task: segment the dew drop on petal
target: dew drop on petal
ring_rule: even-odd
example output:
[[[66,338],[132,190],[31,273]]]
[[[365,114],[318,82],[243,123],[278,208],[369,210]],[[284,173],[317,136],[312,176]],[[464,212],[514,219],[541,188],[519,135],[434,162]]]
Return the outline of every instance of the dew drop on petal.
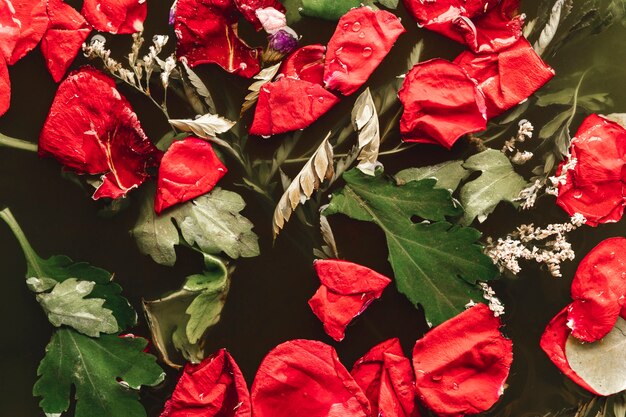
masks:
[[[372,48],[370,47],[364,47],[362,53],[363,56],[366,57],[366,58],[371,56],[373,52]]]
[[[359,21],[355,21],[352,25],[352,29],[355,33],[356,32],[360,31],[361,27],[361,25]]]

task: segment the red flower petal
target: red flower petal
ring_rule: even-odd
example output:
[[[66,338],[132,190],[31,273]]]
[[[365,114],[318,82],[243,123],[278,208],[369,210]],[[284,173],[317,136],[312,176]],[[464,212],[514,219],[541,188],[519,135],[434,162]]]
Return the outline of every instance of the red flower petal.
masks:
[[[143,30],[143,23],[147,15],[147,0],[84,0],[83,6],[81,13],[92,26],[98,31],[116,34],[128,34],[138,32]]]
[[[352,369],[351,374],[369,399],[372,409],[372,416],[399,417],[419,417],[419,411],[415,404],[415,384],[410,362],[404,355],[398,339],[394,337],[372,348],[369,352],[356,362]]]
[[[227,169],[218,157],[210,143],[204,140],[193,137],[174,142],[166,152],[163,157],[159,168],[157,189],[155,203],[155,211],[159,214],[165,209],[179,203],[187,201],[211,191],[219,180],[226,174]]]
[[[157,165],[161,155],[144,133],[135,114],[130,105],[117,91],[113,80],[92,68],[84,68],[69,75],[60,85],[41,134],[39,144],[39,156],[52,156],[64,165],[80,174],[102,174],[103,183],[95,192],[93,199],[105,197],[114,198],[125,196],[127,192],[143,183],[149,175],[146,170]]]
[[[315,44],[302,47],[295,51],[284,60],[279,73],[287,77],[304,80],[316,84],[323,85],[324,60],[326,48],[320,44]]]
[[[318,341],[294,340],[279,345],[266,356],[257,372],[252,388],[251,399],[255,417],[366,417],[370,416],[369,402],[358,385],[339,360],[335,351],[332,347]]]
[[[502,336],[499,330],[501,323],[484,304],[478,304],[430,331],[421,339],[416,342],[413,354],[413,363],[416,375],[416,388],[421,401],[440,416],[460,416],[479,413],[489,409],[498,399],[503,391],[512,360],[512,342]]]
[[[18,39],[13,50],[11,57],[8,61],[8,65],[13,65],[20,59],[33,49],[38,44],[46,30],[48,23],[48,16],[46,10],[46,1],[40,0],[21,0],[12,2],[15,8],[15,17],[19,20],[21,25]]]
[[[283,77],[277,81],[265,84],[260,91],[255,113],[254,120],[249,132],[253,135],[271,136],[272,135],[305,128],[309,126],[338,103],[339,99],[320,85],[306,81]]]
[[[368,7],[359,7],[351,10],[339,19],[336,30],[328,44],[324,72],[324,81],[327,88],[340,91],[344,95],[351,95],[363,85],[389,52],[397,39],[405,30],[398,18],[391,13],[381,10],[374,11]]]
[[[48,8],[47,12],[50,20],[47,30],[43,37],[41,45],[41,50],[43,55],[46,60],[47,67],[55,82],[60,82],[80,50],[83,43],[91,32],[91,28],[84,18],[74,9],[60,0],[48,0]]]
[[[573,336],[585,342],[593,342],[601,339],[613,329],[622,309],[626,303],[626,238],[617,237],[604,240],[588,253],[579,265],[572,283],[571,292],[574,302],[568,307],[567,325],[572,331]]]
[[[559,194],[557,198],[557,204],[570,214],[581,213],[586,217],[588,225],[593,226],[603,223],[618,221],[622,216],[625,202],[624,197],[622,174],[623,169],[626,164],[626,130],[618,124],[597,115],[591,115],[584,120],[577,132],[571,147],[571,158],[576,158],[577,162],[573,170],[568,170],[566,184],[559,184]],[[566,162],[564,161],[557,172],[559,176]]]
[[[187,364],[170,399],[166,403],[161,417],[251,417],[251,410],[249,393],[243,376],[238,366],[226,349],[222,349],[205,359],[199,365]]]
[[[373,301],[381,296],[383,291],[392,280],[366,267],[346,261],[333,259],[331,260],[315,260],[314,267],[322,284],[313,297],[309,300],[309,304],[315,315],[323,322],[326,333],[335,340],[340,341],[344,338],[345,329],[352,319],[361,314],[369,305]]]
[[[449,148],[464,134],[480,131],[486,129],[486,121],[484,97],[475,83],[460,66],[442,59],[434,59],[415,65],[407,74],[399,94],[400,100],[404,106],[404,112],[400,121],[400,130],[405,141],[425,143],[437,143]]]
[[[562,372],[574,382],[585,389],[597,395],[599,395],[581,378],[572,370],[568,362],[565,352],[565,347],[568,337],[571,332],[567,325],[567,316],[568,306],[559,312],[550,322],[546,328],[541,338],[540,343],[541,347],[551,360],[559,369]]]
[[[251,48],[238,37],[237,30],[238,16],[234,4],[230,2],[216,2],[212,0],[179,0],[176,7],[175,22],[175,30],[178,41],[177,48],[177,57],[186,58],[190,66],[209,63],[217,64],[227,71],[248,78],[253,76],[259,72],[260,68],[259,56],[260,48]]]
[[[11,87],[9,75],[7,66],[4,58],[0,55],[0,116],[7,112],[10,106],[11,92]]]
[[[5,61],[9,61],[12,55],[15,46],[18,40],[20,32],[20,24],[15,15],[15,9],[10,0],[0,0],[0,26],[2,30],[0,33],[0,57]]]
[[[271,7],[281,12],[285,13],[286,9],[279,1],[275,0],[233,0],[236,6],[246,20],[252,24],[257,31],[262,29],[262,26],[255,13],[257,9]]]
[[[509,48],[498,53],[488,54],[477,54],[467,51],[459,55],[453,62],[462,67],[478,84],[485,96],[488,118],[492,118],[517,105],[529,97],[555,75],[554,70],[542,61],[526,39],[521,39]]]

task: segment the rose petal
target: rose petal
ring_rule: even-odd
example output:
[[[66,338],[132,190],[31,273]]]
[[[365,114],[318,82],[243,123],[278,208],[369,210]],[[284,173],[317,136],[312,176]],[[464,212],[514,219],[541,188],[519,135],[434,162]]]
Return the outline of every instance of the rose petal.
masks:
[[[502,336],[499,330],[501,323],[484,304],[479,304],[436,327],[415,343],[413,354],[413,363],[416,376],[416,388],[420,399],[423,403],[440,416],[460,416],[479,413],[488,409],[496,402],[503,392],[512,360],[512,342]]]
[[[20,0],[12,2],[15,8],[15,16],[20,22],[20,29],[19,36],[13,50],[11,57],[8,61],[8,65],[12,65],[36,47],[45,32],[48,25],[48,16],[46,10],[46,1],[40,0]]]
[[[567,320],[568,306],[562,310],[550,321],[541,337],[540,344],[541,347],[551,360],[559,369],[563,373],[574,382],[585,389],[597,395],[598,395],[589,385],[572,370],[566,357],[565,350],[565,346],[571,331],[567,326]]]
[[[330,260],[315,260],[314,267],[322,284],[313,297],[309,300],[309,304],[314,313],[324,324],[324,329],[328,335],[337,341],[341,341],[344,337],[346,327],[355,317],[359,315],[376,299],[380,298],[383,291],[392,280],[366,267],[346,261],[332,259]]]
[[[80,50],[83,43],[87,38],[91,32],[91,28],[84,18],[74,9],[60,0],[48,0],[48,9],[49,25],[43,37],[41,45],[41,50],[43,55],[46,60],[47,67],[55,82],[60,82]]]
[[[11,92],[11,87],[9,75],[7,66],[4,58],[0,55],[0,117],[7,112],[10,106]]]
[[[246,20],[252,24],[257,31],[262,29],[263,27],[256,14],[257,9],[272,8],[284,14],[286,10],[282,3],[276,0],[233,0],[237,8]]]
[[[267,355],[258,369],[251,391],[251,399],[255,417],[370,417],[369,402],[358,385],[339,360],[335,351],[332,347],[318,341],[294,340],[279,345]]]
[[[340,91],[344,95],[349,95],[355,92],[363,85],[389,52],[397,39],[405,30],[398,18],[391,13],[381,10],[374,11],[368,7],[359,7],[351,10],[340,19],[335,32],[328,43],[324,72],[324,82],[327,88]]]
[[[463,52],[453,61],[462,67],[478,84],[484,94],[487,108],[487,117],[492,118],[517,105],[529,97],[555,75],[554,70],[542,61],[526,39],[521,39],[509,48],[493,54],[476,54],[469,51]]]
[[[141,31],[143,30],[143,24],[147,15],[147,0],[84,0],[83,6],[81,13],[92,26],[98,31],[116,34],[129,34]]]
[[[243,376],[238,366],[226,349],[222,349],[205,359],[199,364],[187,364],[170,399],[166,403],[161,417],[251,417],[251,410],[249,393]]]
[[[155,210],[158,215],[165,209],[174,205],[187,201],[211,191],[217,183],[226,173],[227,169],[218,157],[210,143],[204,140],[193,137],[189,137],[182,140],[174,142],[164,154],[159,168],[157,189],[155,201]]]
[[[177,57],[186,58],[190,66],[210,63],[217,64],[227,71],[245,77],[250,78],[259,72],[260,68],[259,56],[260,48],[251,48],[238,37],[237,28],[238,14],[233,3],[216,3],[211,0],[178,0],[175,15],[175,30],[178,41],[177,46]]]
[[[41,134],[39,144],[39,156],[52,156],[64,165],[80,174],[103,174],[102,183],[95,192],[93,199],[105,197],[114,198],[125,196],[127,192],[143,183],[149,176],[147,170],[158,165],[161,154],[145,135],[129,103],[117,91],[113,80],[92,68],[87,67],[70,74],[60,85]]]
[[[287,77],[304,80],[312,83],[322,85],[323,83],[324,63],[326,47],[320,44],[315,44],[302,47],[295,51],[284,60],[280,69],[280,74]]]
[[[616,222],[621,219],[624,209],[625,202],[623,197],[624,189],[624,185],[618,181],[599,183],[595,185],[583,186],[578,186],[572,174],[568,172],[567,183],[559,186],[559,194],[556,201],[558,205],[566,211],[571,216],[577,213],[582,214],[586,220],[586,225],[595,227],[600,224]]]
[[[408,72],[398,96],[404,107],[404,112],[400,121],[400,130],[405,141],[425,143],[436,143],[449,148],[463,135],[486,129],[486,121],[484,97],[475,83],[460,66],[442,59],[434,59],[416,65]]]
[[[338,98],[319,85],[306,81],[284,77],[275,82],[265,84],[260,91],[255,113],[254,120],[249,133],[253,135],[269,136],[305,128],[309,126],[339,102]]]
[[[612,330],[626,302],[626,238],[617,237],[604,240],[588,253],[579,265],[572,283],[571,292],[574,302],[568,307],[567,325],[572,331],[573,336],[585,342],[593,342],[601,339]]]
[[[5,61],[9,61],[12,55],[15,46],[18,40],[20,32],[20,23],[15,15],[16,11],[11,1],[9,0],[0,0],[0,28],[2,28],[0,31],[0,57]]]
[[[398,417],[419,417],[419,411],[415,404],[415,384],[410,362],[404,355],[398,339],[394,337],[376,346],[354,364],[351,374],[365,393],[371,404],[373,416]]]

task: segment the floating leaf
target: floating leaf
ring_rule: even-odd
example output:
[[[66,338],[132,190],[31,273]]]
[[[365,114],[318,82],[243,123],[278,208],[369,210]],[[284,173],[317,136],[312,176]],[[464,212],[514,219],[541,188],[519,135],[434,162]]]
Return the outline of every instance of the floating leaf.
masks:
[[[472,223],[474,219],[478,218],[479,222],[483,222],[502,200],[513,203],[519,195],[520,191],[526,187],[527,183],[520,175],[515,172],[509,159],[501,152],[492,149],[488,149],[467,159],[463,166],[467,170],[475,172],[482,171],[481,175],[476,179],[465,184],[461,190],[460,199],[465,211],[462,224],[468,225]]]
[[[310,198],[312,194],[321,184],[325,179],[328,180],[332,178],[334,173],[333,162],[333,149],[328,140],[329,134],[323,141],[285,191],[275,209],[273,217],[273,228],[274,238],[278,235],[298,205],[302,204]]]
[[[395,176],[398,185],[403,185],[409,182],[429,178],[437,180],[435,188],[448,189],[446,190],[455,191],[460,183],[469,176],[470,172],[463,167],[464,160],[456,160],[454,161],[448,161],[438,164],[425,167],[409,168],[398,172]]]
[[[81,281],[74,278],[70,278],[55,285],[51,292],[37,295],[37,300],[45,311],[51,324],[57,327],[64,325],[72,327],[81,333],[93,337],[99,337],[101,333],[114,333],[118,331],[118,324],[111,311],[103,307],[105,299],[84,298],[91,293],[97,283],[88,281]]]
[[[124,338],[112,335],[102,335],[98,340],[80,334],[70,329],[60,329],[54,333],[37,371],[39,378],[34,387],[33,394],[42,398],[40,406],[47,416],[59,416],[69,409],[71,393],[75,390],[76,406],[75,417],[145,417],[146,413],[139,401],[139,390],[141,386],[154,386],[163,381],[165,375],[152,355],[142,352],[148,342],[141,338]],[[121,379],[123,383],[117,382]]]
[[[278,72],[281,65],[281,62],[270,67],[262,69],[258,74],[253,77],[256,81],[251,84],[248,88],[249,92],[246,96],[240,112],[241,116],[251,107],[255,104],[258,99],[260,90],[264,85],[272,81]]]
[[[365,174],[373,176],[377,167],[382,165],[378,162],[378,157],[380,145],[380,129],[378,115],[369,88],[368,88],[357,98],[352,111],[352,123],[355,129],[358,133],[358,139],[360,151],[358,157],[359,162],[357,168]]]
[[[626,320],[619,318],[616,324],[610,333],[602,339],[593,343],[583,343],[570,335],[566,344],[566,356],[570,366],[585,382],[601,395],[611,395],[626,390]]]
[[[477,300],[483,297],[473,284],[479,280],[485,281],[496,277],[498,271],[489,258],[484,255],[477,243],[481,233],[474,229],[455,226],[445,221],[446,216],[455,216],[462,214],[448,191],[434,188],[435,181],[431,179],[410,182],[403,186],[397,186],[384,178],[380,169],[374,177],[369,177],[354,169],[345,173],[343,177],[347,184],[343,189],[333,195],[329,207],[324,211],[325,215],[341,213],[358,220],[376,223],[385,232],[389,253],[389,261],[393,269],[399,291],[406,295],[414,305],[423,304],[427,320],[435,325],[439,324],[465,310],[465,306],[471,299]],[[412,216],[436,222],[413,223]]]

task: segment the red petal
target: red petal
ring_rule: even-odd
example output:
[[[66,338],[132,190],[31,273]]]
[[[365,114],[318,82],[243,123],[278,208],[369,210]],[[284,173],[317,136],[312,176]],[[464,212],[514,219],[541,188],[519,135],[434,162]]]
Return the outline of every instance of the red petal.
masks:
[[[291,78],[304,80],[316,84],[323,85],[324,62],[326,47],[320,44],[314,44],[305,46],[297,50],[284,60],[280,70],[280,74]]]
[[[161,417],[251,417],[251,410],[249,393],[243,376],[238,366],[232,357],[225,349],[221,349],[213,355],[205,359],[199,364],[187,364],[170,399],[166,403]]]
[[[417,341],[413,353],[413,363],[416,375],[416,388],[421,401],[440,416],[460,416],[479,413],[489,409],[498,399],[503,391],[512,360],[512,342],[502,336],[499,330],[501,323],[484,304],[478,304],[430,331],[421,339]]]
[[[0,55],[0,116],[7,112],[10,106],[11,92],[11,87],[9,75],[7,66],[4,58]]]
[[[626,239],[618,237],[604,240],[585,256],[579,265],[571,287],[571,292],[574,302],[568,307],[567,324],[572,331],[573,336],[585,342],[593,342],[601,339],[612,330],[626,302]]]
[[[0,33],[0,57],[5,61],[9,61],[19,37],[20,31],[20,24],[15,15],[15,10],[13,5],[10,0],[0,0],[0,27],[3,29]]]
[[[144,133],[135,114],[130,105],[116,90],[114,81],[100,72],[88,67],[70,74],[60,85],[41,134],[39,144],[39,156],[52,156],[64,165],[80,174],[103,174],[103,183],[95,192],[93,199],[105,197],[114,198],[125,196],[127,192],[143,183],[149,175],[146,170],[157,165],[161,155]]]
[[[369,399],[372,409],[372,416],[399,417],[419,417],[419,411],[415,405],[415,384],[410,362],[404,355],[398,339],[394,338],[386,341],[372,348],[369,352],[356,362],[352,369],[351,374]]]
[[[334,259],[330,260],[315,260],[314,266],[322,285],[308,302],[315,315],[323,322],[326,333],[335,340],[340,341],[344,338],[345,329],[352,319],[361,314],[369,305],[373,301],[381,296],[383,291],[392,280],[366,267],[346,261]]]
[[[237,30],[238,16],[234,4],[230,3],[215,4],[214,0],[179,0],[176,7],[175,24],[175,30],[178,41],[177,48],[177,57],[186,58],[190,66],[211,63],[217,64],[227,71],[245,77],[252,77],[260,71],[259,53],[261,48],[251,48],[238,37]]]
[[[350,95],[359,89],[388,54],[397,39],[405,30],[398,18],[391,13],[381,10],[374,11],[368,7],[359,7],[351,10],[339,19],[336,30],[328,44],[324,72],[324,81],[327,88],[340,91],[343,95]]]
[[[147,13],[147,0],[84,0],[83,6],[81,13],[92,26],[98,31],[116,34],[128,34],[138,32],[143,30],[143,26]]]
[[[407,74],[399,94],[400,100],[404,106],[404,111],[400,123],[400,129],[404,140],[409,142],[436,143],[449,148],[463,135],[486,129],[486,121],[484,97],[475,83],[462,68],[455,64],[441,59],[434,59],[416,65]]]
[[[49,71],[55,81],[60,82],[80,50],[83,43],[91,32],[91,28],[84,18],[74,9],[60,0],[48,0],[48,16],[50,20],[47,30],[42,40],[41,49]]]
[[[40,0],[20,0],[12,2],[15,8],[15,17],[19,20],[21,25],[18,39],[8,63],[10,65],[14,64],[32,50],[38,44],[46,30],[48,23],[48,16],[46,12],[46,1]]]
[[[540,343],[541,347],[555,365],[568,377],[574,382],[585,389],[597,395],[599,395],[581,378],[571,369],[565,354],[565,346],[571,331],[567,326],[567,314],[568,306],[559,312],[550,322],[546,328],[541,338]]]
[[[488,118],[492,118],[517,105],[529,97],[554,76],[554,70],[542,61],[526,39],[521,39],[509,48],[498,53],[488,54],[477,54],[467,51],[459,55],[453,62],[462,67],[478,84],[485,96]]]
[[[163,157],[159,168],[157,189],[155,203],[155,211],[159,214],[165,209],[179,203],[187,201],[211,191],[219,180],[226,174],[227,170],[218,157],[210,143],[204,140],[192,137],[174,142],[166,152]]]
[[[236,6],[246,20],[252,24],[257,31],[262,29],[262,26],[255,13],[257,9],[262,8],[267,8],[271,7],[281,12],[285,13],[286,9],[279,1],[275,0],[233,0]]]
[[[305,128],[309,126],[338,103],[339,99],[320,85],[306,81],[283,77],[277,81],[266,84],[261,88],[255,112],[254,120],[249,133],[253,135],[269,136]]]
[[[339,360],[335,351],[332,347],[318,341],[294,340],[279,345],[266,356],[257,372],[252,388],[251,399],[255,417],[370,417],[369,402],[360,388]]]

